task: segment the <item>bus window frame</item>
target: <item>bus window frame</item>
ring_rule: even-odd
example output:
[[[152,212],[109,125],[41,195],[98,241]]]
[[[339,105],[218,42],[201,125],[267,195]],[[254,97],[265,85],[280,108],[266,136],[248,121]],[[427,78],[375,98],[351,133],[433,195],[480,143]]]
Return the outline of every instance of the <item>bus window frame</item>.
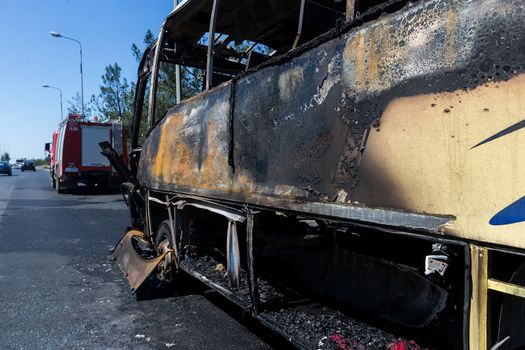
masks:
[[[151,70],[151,80],[149,100],[148,113],[148,135],[156,124],[155,121],[155,110],[157,87],[158,73],[160,62],[160,55],[162,47],[165,29],[164,30],[165,25],[164,23],[161,27],[156,43],[154,50],[154,55],[153,64]]]
[[[141,122],[144,117],[143,108],[148,82],[152,77],[152,71],[151,64],[152,58],[151,56],[156,47],[156,43],[147,48],[144,53],[141,61],[139,65],[135,96],[134,97],[134,110],[131,131],[132,139],[131,148],[135,149],[141,146],[139,143],[139,138],[141,130]],[[149,134],[149,127],[146,133]],[[149,95],[147,99],[150,99]]]

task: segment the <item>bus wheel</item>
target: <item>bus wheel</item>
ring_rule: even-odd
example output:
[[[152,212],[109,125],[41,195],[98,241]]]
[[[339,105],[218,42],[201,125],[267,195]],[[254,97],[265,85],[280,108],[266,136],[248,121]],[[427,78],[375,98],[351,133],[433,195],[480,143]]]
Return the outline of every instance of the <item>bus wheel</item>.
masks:
[[[174,243],[172,238],[170,229],[169,220],[164,220],[159,226],[155,238],[155,246],[158,255],[162,254],[166,250],[168,250],[163,261],[159,264],[158,268],[159,272],[159,278],[168,284],[172,284],[174,280],[174,276],[176,272],[176,258],[174,252]]]

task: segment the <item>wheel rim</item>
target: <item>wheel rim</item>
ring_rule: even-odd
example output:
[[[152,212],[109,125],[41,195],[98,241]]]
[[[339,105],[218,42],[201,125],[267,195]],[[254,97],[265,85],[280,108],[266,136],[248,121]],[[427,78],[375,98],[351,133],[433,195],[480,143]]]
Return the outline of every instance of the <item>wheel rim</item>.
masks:
[[[157,247],[157,254],[160,255],[166,253],[163,260],[159,265],[159,275],[161,279],[168,283],[172,283],[174,273],[173,254],[173,250],[170,238],[168,233],[163,232],[163,233],[158,242]]]

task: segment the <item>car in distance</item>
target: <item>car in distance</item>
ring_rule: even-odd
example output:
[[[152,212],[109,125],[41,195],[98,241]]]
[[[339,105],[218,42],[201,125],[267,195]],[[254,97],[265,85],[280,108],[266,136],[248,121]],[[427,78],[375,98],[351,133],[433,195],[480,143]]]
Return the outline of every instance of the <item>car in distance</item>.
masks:
[[[5,174],[9,176],[12,176],[12,171],[11,166],[8,162],[2,161],[0,161],[0,174]]]
[[[16,159],[15,164],[14,163],[13,168],[17,169],[21,169],[24,162],[24,159]]]
[[[31,170],[36,171],[35,167],[34,162],[31,161],[27,161],[22,164],[21,171],[27,170]]]

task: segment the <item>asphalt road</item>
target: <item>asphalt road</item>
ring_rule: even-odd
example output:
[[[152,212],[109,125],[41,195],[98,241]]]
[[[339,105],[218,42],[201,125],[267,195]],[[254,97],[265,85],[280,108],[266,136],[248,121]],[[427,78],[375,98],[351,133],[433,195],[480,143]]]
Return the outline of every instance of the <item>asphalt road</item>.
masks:
[[[227,310],[190,283],[173,291],[167,291],[164,296],[138,301],[131,293],[117,266],[109,258],[110,251],[128,224],[128,213],[119,194],[56,194],[51,187],[47,170],[37,168],[36,172],[14,170],[11,177],[0,175],[0,349],[261,349],[268,349],[271,345],[254,334],[254,326],[246,325]]]

